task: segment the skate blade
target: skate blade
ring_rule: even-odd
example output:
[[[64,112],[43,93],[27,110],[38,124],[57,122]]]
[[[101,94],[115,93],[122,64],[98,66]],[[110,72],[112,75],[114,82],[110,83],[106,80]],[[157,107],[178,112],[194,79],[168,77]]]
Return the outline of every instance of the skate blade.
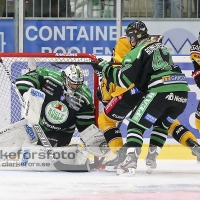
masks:
[[[118,169],[114,166],[105,166],[105,171],[110,172],[116,172],[117,170]]]
[[[146,173],[151,174],[152,174],[155,168],[149,167],[147,165],[147,168]]]
[[[133,168],[128,168],[126,171],[122,169],[117,169],[117,175],[120,176],[128,177],[135,176],[135,171],[137,171]]]

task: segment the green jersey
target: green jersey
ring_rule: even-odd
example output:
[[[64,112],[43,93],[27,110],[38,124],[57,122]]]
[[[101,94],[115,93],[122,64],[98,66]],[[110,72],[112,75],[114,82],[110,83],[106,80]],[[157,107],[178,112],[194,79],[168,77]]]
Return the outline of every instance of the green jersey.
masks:
[[[162,43],[158,42],[153,42],[149,40],[145,40],[135,48],[130,51],[124,58],[122,62],[122,69],[116,68],[111,68],[108,75],[110,80],[111,77],[113,83],[124,88],[128,88],[133,82],[139,90],[143,92],[147,92],[147,91],[159,93],[163,92],[184,91],[188,91],[190,90],[187,83],[185,74],[182,73],[179,67],[173,64],[172,57],[167,49]]]
[[[61,72],[50,69],[45,67],[41,67],[36,70],[29,72],[26,74],[21,76],[16,80],[16,84],[22,96],[31,86],[42,91],[46,94],[45,100],[42,107],[40,120],[40,124],[45,132],[54,131],[62,131],[68,133],[73,133],[76,127],[80,133],[81,132],[90,125],[94,123],[94,111],[93,100],[91,92],[89,88],[84,84],[75,92],[73,96],[67,97],[66,95],[67,93],[63,85],[62,80]],[[78,101],[79,107],[73,105],[73,101]],[[72,97],[71,101],[67,100]]]

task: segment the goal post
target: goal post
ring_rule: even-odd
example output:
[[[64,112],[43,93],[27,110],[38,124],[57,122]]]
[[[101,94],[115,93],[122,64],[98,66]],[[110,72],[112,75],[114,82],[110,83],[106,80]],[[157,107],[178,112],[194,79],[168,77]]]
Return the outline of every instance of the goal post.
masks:
[[[85,83],[90,89],[92,93],[94,102],[95,110],[95,122],[97,126],[97,124],[99,113],[99,102],[96,96],[96,91],[99,84],[99,80],[94,71],[92,66],[92,62],[99,62],[95,55],[86,53],[0,53],[0,58],[5,66],[9,71],[14,81],[15,82],[18,77],[22,75],[35,68],[42,67],[47,67],[59,71],[66,69],[69,65],[74,64],[79,64],[83,71],[85,79]],[[21,110],[22,106],[18,97],[10,82],[9,78],[6,76],[5,72],[1,66],[0,68],[0,125],[0,129],[10,124],[13,124],[21,119]]]

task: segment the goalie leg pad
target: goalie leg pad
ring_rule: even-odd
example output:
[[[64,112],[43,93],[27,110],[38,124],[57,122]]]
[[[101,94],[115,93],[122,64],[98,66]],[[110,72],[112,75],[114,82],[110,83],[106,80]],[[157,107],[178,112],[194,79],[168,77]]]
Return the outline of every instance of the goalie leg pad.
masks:
[[[107,145],[107,143],[103,134],[94,124],[92,124],[83,131],[80,134],[81,139],[87,151],[93,155],[101,157],[105,156],[106,153],[108,153],[109,149]]]
[[[0,159],[5,159],[2,157],[7,157],[11,156],[16,157],[16,156],[18,152],[21,148],[23,144],[28,142],[29,140],[26,131],[25,127],[26,123],[26,120],[22,120],[20,121],[15,123],[8,126],[4,128],[0,129],[0,149],[2,154]]]
[[[42,171],[53,171],[57,170],[54,166],[52,159],[48,153],[46,151],[44,147],[39,145],[25,144],[22,148],[21,153],[21,157],[20,161],[22,166],[27,167],[33,170]],[[73,165],[84,165],[87,161],[88,163],[88,155],[89,155],[87,151],[79,145],[71,145],[73,146],[61,147],[54,147],[53,150],[54,154],[54,158],[64,164]]]

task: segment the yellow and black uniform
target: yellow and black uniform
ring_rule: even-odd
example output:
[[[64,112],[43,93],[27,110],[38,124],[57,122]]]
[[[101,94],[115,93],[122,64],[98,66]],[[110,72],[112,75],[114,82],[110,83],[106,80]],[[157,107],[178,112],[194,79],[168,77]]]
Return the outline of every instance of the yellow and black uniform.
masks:
[[[99,87],[97,96],[105,106],[104,111],[99,116],[98,121],[99,127],[103,132],[109,146],[114,153],[123,146],[123,142],[121,133],[118,127],[117,128],[117,123],[121,121],[125,118],[135,105],[139,99],[143,96],[142,93],[135,94],[133,99],[131,94],[130,96],[130,92],[134,93],[134,83],[127,89],[122,88],[114,84],[107,79],[103,78]],[[127,41],[126,36],[122,36],[118,40],[114,49],[112,58],[114,62],[118,63],[122,62],[123,57],[130,51],[131,47],[130,43]],[[113,66],[114,67],[120,67],[118,66]]]
[[[124,88],[117,86],[111,82],[107,79],[103,78],[98,91],[101,97],[99,99],[104,103],[105,107],[104,112],[101,113],[98,120],[99,128],[103,131],[109,146],[114,153],[123,146],[122,136],[118,127],[117,128],[117,123],[123,120],[130,111],[134,108],[138,101],[142,98],[143,94],[138,92],[137,88],[135,88],[133,83],[129,88]],[[198,141],[193,134],[177,120],[175,120],[168,130],[168,134],[173,135],[174,139],[183,145],[187,147],[186,141],[191,137],[194,141]],[[114,49],[113,56],[113,60],[116,62],[121,62],[125,55],[131,50],[131,46],[125,35],[118,40]],[[153,133],[151,136],[150,142],[152,142],[155,136]],[[153,142],[158,145],[157,141]],[[117,66],[112,66],[115,67]]]
[[[194,68],[194,73],[193,71],[192,75],[196,83],[197,87],[199,87],[200,89],[200,41],[198,40],[196,40],[192,45],[190,51],[190,57],[192,61]],[[195,124],[197,129],[200,130],[200,101],[199,103],[196,110],[195,117]]]

